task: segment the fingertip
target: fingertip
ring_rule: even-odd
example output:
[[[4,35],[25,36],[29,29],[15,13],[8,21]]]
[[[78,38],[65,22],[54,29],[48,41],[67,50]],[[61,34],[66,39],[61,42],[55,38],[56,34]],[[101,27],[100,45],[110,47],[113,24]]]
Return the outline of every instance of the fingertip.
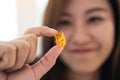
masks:
[[[62,46],[63,47],[60,46],[55,45],[54,47],[55,47],[61,50],[61,51],[65,48]]]
[[[42,26],[49,29],[51,29],[52,32],[57,33],[59,32],[55,29],[47,26]]]
[[[57,33],[58,33],[58,31],[52,28],[50,28],[52,32]]]
[[[56,45],[52,48],[57,48],[55,49],[61,51],[65,48],[64,47],[58,46]]]
[[[60,54],[64,48],[64,47],[55,46],[53,47],[49,50],[45,56],[49,57],[50,58],[55,58],[56,59]]]

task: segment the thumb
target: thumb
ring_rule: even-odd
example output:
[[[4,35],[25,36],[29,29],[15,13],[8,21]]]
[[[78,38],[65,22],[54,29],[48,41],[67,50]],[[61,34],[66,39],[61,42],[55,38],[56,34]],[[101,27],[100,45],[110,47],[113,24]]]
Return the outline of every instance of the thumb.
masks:
[[[46,55],[41,58],[37,63],[32,66],[32,69],[34,73],[34,75],[36,79],[34,80],[37,80],[41,78],[44,74],[48,72],[51,67],[55,64],[57,58],[63,49],[63,47],[59,47],[55,46],[49,50]]]

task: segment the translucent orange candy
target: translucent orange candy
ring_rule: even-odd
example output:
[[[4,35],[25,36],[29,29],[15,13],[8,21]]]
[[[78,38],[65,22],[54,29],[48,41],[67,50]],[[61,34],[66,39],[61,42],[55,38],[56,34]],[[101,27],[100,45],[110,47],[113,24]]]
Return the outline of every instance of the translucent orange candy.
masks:
[[[64,33],[62,32],[60,32],[54,35],[56,44],[58,47],[62,47],[66,45],[66,40],[64,36]]]

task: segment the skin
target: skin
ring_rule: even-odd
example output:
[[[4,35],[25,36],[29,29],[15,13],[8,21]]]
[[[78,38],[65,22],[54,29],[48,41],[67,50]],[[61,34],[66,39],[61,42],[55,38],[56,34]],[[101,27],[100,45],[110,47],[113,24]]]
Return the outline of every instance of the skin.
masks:
[[[63,49],[63,47],[59,47],[55,46],[50,49],[47,53],[47,54],[42,57],[37,63],[31,66],[28,64],[30,63],[34,60],[36,56],[36,52],[37,48],[38,37],[42,36],[46,36],[50,37],[57,33],[57,31],[51,28],[45,27],[46,26],[42,27],[34,27],[30,29],[27,30],[23,36],[14,40],[6,42],[0,42],[0,79],[3,80],[38,80],[52,67],[55,63],[56,59],[59,55],[60,53]]]
[[[66,6],[61,15],[58,26],[58,30],[64,32],[67,42],[67,44],[61,54],[60,57],[62,59],[63,63],[65,63],[68,68],[67,72],[66,72],[69,79],[70,80],[99,80],[100,72],[100,68],[101,66],[106,60],[110,55],[114,45],[114,20],[113,15],[110,4],[109,4],[107,0],[70,0],[66,5]]]
[[[99,69],[100,67],[105,61],[109,56],[113,48],[114,42],[114,24],[112,12],[110,6],[107,1],[108,0],[71,0],[66,6],[66,7],[60,20],[60,22],[58,30],[63,31],[67,40],[67,46],[66,44],[64,51],[63,47],[59,47],[55,46],[48,51],[48,53],[35,64],[31,66],[27,65],[34,60],[36,55],[37,45],[37,38],[41,36],[47,36],[49,37],[54,35],[57,31],[53,29],[46,27],[35,27],[27,30],[23,36],[14,40],[6,42],[0,42],[0,79],[3,80],[39,80],[54,64],[57,58],[62,50],[61,58],[66,65],[68,66],[67,75],[69,80],[99,80]],[[95,16],[95,19],[90,20],[90,18]],[[89,51],[85,52],[85,49],[89,49]],[[84,49],[84,53],[80,51]],[[96,17],[97,15],[97,19],[96,21]],[[77,51],[73,51],[76,50],[77,48]],[[98,9],[93,9],[96,8]],[[67,20],[67,25],[66,23]]]

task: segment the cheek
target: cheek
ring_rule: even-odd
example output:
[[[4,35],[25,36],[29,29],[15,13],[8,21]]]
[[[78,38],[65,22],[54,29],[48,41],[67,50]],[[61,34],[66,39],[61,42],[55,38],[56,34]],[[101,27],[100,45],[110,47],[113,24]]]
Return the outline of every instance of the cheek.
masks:
[[[92,39],[96,41],[94,42],[96,42],[100,45],[102,46],[106,46],[110,47],[113,46],[114,40],[114,30],[112,28],[108,29],[110,28],[106,29],[108,28],[104,29],[100,29],[93,32],[92,33],[94,39]]]
[[[99,52],[100,54],[99,53],[99,58],[97,59],[102,60],[104,60],[102,61],[107,60],[105,59],[109,56],[113,49],[114,43],[114,25],[111,21],[111,23],[106,23],[105,25],[99,26],[95,29],[93,30],[91,30],[91,34],[92,34],[94,39],[93,39],[97,44],[98,42],[98,44],[100,48]]]

